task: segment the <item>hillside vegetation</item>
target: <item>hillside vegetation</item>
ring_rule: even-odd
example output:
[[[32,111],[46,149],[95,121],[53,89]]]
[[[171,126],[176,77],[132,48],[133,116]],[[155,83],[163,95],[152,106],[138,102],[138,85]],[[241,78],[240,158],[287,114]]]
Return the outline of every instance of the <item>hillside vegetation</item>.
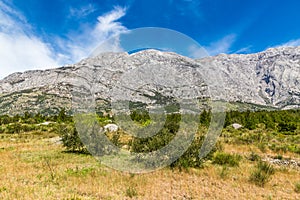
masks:
[[[227,113],[223,131],[214,149],[204,159],[198,159],[199,152],[209,126],[211,113],[204,110],[199,118],[199,127],[193,142],[184,154],[167,168],[147,174],[136,175],[117,171],[107,168],[91,156],[81,141],[75,128],[73,118],[68,116],[63,109],[57,116],[44,116],[40,114],[31,114],[27,112],[22,115],[0,117],[0,152],[1,156],[0,167],[1,172],[0,199],[164,199],[226,199],[230,198],[239,199],[300,199],[300,110],[245,112],[232,111]],[[115,145],[133,152],[149,152],[159,149],[171,141],[178,130],[181,118],[180,114],[169,114],[164,126],[156,136],[143,139],[134,137],[120,129],[115,132],[106,132],[107,136]],[[146,112],[140,111],[133,111],[130,117],[141,126],[146,126],[151,120]],[[115,122],[114,118],[98,116],[100,126]],[[235,123],[241,124],[241,128],[236,129],[231,125]]]

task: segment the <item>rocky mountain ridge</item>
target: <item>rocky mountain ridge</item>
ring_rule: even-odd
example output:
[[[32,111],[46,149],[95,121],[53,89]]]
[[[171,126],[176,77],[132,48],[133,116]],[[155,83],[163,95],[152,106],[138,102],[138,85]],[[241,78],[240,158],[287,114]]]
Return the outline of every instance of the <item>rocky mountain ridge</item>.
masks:
[[[279,108],[298,106],[300,102],[299,96],[300,83],[300,47],[280,47],[278,48],[271,48],[263,52],[252,54],[236,54],[228,55],[222,54],[215,57],[210,57],[197,61],[201,63],[206,62],[210,62],[217,66],[224,83],[226,91],[222,94],[223,98],[229,101],[237,101],[248,102],[261,105],[266,105]]]
[[[212,57],[195,60],[170,52],[162,52],[155,50],[147,50],[132,54],[122,53],[104,53],[92,58],[85,59],[76,64],[53,69],[27,71],[23,73],[15,73],[5,78],[0,81],[0,114],[10,114],[41,111],[45,113],[54,113],[63,107],[70,109],[72,104],[72,90],[84,90],[93,91],[97,104],[104,105],[105,109],[109,109],[115,86],[121,84],[120,94],[128,94],[130,90],[135,90],[135,96],[131,96],[131,100],[143,103],[153,102],[154,96],[177,98],[181,95],[199,99],[209,97],[215,100],[222,100],[230,102],[239,102],[282,109],[297,107],[300,105],[300,47],[281,47],[269,49],[263,52],[252,54],[234,54],[230,55],[222,54]],[[135,82],[140,83],[143,79],[148,81],[142,88],[136,88]],[[148,84],[155,79],[156,83]],[[169,81],[168,76],[173,78]]]

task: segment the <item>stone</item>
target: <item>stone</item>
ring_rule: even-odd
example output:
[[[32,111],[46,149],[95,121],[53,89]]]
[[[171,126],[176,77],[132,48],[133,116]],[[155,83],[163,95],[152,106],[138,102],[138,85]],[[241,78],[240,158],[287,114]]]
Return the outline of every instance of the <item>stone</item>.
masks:
[[[237,123],[233,123],[235,124],[232,124],[232,127],[235,129],[239,129],[243,127],[243,126]]]
[[[108,124],[104,126],[104,130],[110,132],[114,132],[118,131],[119,127],[115,124]]]

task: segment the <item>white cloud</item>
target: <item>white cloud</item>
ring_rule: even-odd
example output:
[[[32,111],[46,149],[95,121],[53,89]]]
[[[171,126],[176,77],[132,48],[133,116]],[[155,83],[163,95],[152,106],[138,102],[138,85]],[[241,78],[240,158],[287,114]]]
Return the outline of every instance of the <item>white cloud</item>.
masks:
[[[1,31],[5,29],[5,30],[10,31],[13,29],[14,30],[20,30],[20,27],[13,25],[17,25],[18,21],[19,23],[23,23],[23,26],[25,26],[27,22],[26,21],[25,17],[20,13],[18,12],[10,6],[8,1],[2,0],[4,1],[0,1],[0,25]]]
[[[287,46],[292,47],[300,46],[300,39],[294,39],[296,40],[291,40],[283,44],[275,46],[276,47],[289,47]]]
[[[0,33],[0,43],[2,48],[0,48],[0,61],[1,71],[0,76],[4,77],[9,74],[18,71],[22,71],[30,69],[43,69],[51,67],[59,66],[58,62],[52,58],[53,54],[49,46],[48,46],[39,39],[34,37],[32,38],[22,34],[12,36],[7,34]]]
[[[209,55],[205,48],[194,45],[193,45],[188,48],[189,56],[190,57],[195,59],[199,59],[205,57]]]
[[[252,45],[251,45],[244,47],[234,52],[235,54],[239,54],[250,53],[251,51]]]
[[[113,10],[97,18],[97,23],[92,27],[87,27],[79,34],[73,34],[69,35],[69,40],[58,38],[56,42],[65,52],[65,59],[73,62],[77,62],[82,59],[88,56],[101,44],[106,41],[110,38],[124,32],[129,30],[119,22],[117,20],[123,17],[126,13],[126,8],[116,7]],[[118,47],[119,43],[116,36],[116,41],[110,41],[109,44],[107,43],[100,48],[96,49],[99,51],[101,48],[101,52],[106,51],[116,51],[120,48]]]
[[[106,37],[110,35],[110,34],[114,34],[122,32],[128,30],[119,22],[117,22],[117,20],[123,17],[126,13],[126,8],[116,7],[112,11],[108,13],[98,17],[98,23],[95,28],[93,32],[94,37],[98,37],[99,32],[100,33],[104,33],[105,34],[101,37]]]
[[[86,27],[86,29],[76,34],[70,34],[68,39],[63,39],[58,36],[54,39],[54,45],[49,44],[44,41],[35,34],[30,25],[26,22],[26,18],[19,12],[6,2],[2,1],[0,4],[0,66],[0,79],[14,72],[35,69],[42,69],[59,66],[66,64],[74,63],[88,56],[98,45],[112,36],[127,30],[118,20],[126,14],[126,8],[116,7],[110,12],[98,17],[97,23],[91,27]],[[114,41],[110,46],[106,46],[102,51],[116,50],[118,46],[118,41]],[[90,10],[84,9],[80,11],[82,15],[87,14]]]
[[[70,10],[69,18],[74,18],[72,17],[78,18],[82,18],[87,16],[92,13],[94,13],[97,9],[95,5],[93,4],[87,4],[89,5],[85,5],[80,8],[77,8],[71,7]]]
[[[224,37],[220,40],[212,43],[208,46],[205,47],[205,48],[211,56],[212,55],[216,55],[222,53],[229,53],[232,45],[235,41],[236,40],[236,36],[235,34],[231,34]]]
[[[47,66],[57,66],[59,65],[56,61],[50,47],[32,33],[30,25],[27,24],[25,17],[14,9],[8,4],[3,1],[0,4],[0,45],[1,43],[0,51],[0,69],[1,67],[0,76],[2,78],[11,73],[18,71],[23,71],[27,69],[33,69],[38,67],[43,68]]]

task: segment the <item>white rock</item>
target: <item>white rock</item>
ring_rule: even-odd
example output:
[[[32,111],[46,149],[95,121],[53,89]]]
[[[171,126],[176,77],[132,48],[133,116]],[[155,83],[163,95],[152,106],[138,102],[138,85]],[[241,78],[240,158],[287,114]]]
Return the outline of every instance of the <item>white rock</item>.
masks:
[[[45,126],[52,124],[54,122],[44,122],[38,125],[47,125]]]
[[[232,124],[232,127],[235,129],[239,129],[243,127],[243,126],[237,123],[233,123],[235,124]]]
[[[108,125],[104,126],[104,129],[105,131],[114,132],[118,131],[119,127],[115,124],[106,124]]]

